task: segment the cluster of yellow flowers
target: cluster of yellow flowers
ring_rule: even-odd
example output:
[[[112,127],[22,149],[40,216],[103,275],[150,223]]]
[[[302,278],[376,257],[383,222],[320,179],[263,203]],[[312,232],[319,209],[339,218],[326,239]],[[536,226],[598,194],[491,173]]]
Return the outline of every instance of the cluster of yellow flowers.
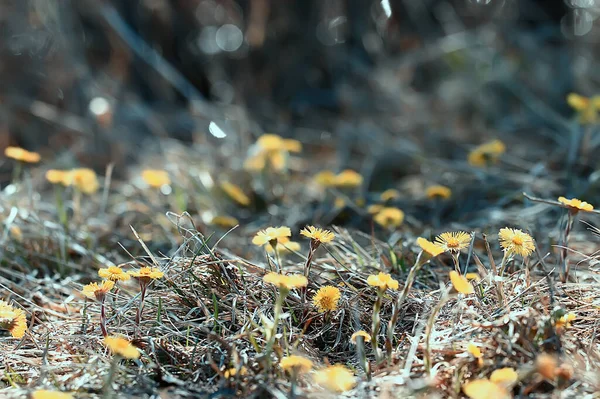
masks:
[[[17,338],[22,338],[27,330],[27,319],[24,311],[11,305],[3,300],[0,300],[0,328],[4,329],[9,331],[12,337]]]
[[[360,186],[363,182],[363,177],[357,172],[353,170],[347,169],[337,174],[329,170],[325,170],[320,172],[314,176],[314,181],[318,184],[324,187],[349,188],[354,188]]]
[[[86,168],[78,168],[70,170],[63,170],[51,169],[46,172],[46,180],[53,184],[60,184],[64,186],[73,186],[78,190],[88,195],[96,193],[100,186],[96,174],[92,169]]]
[[[144,182],[149,186],[153,188],[160,188],[166,185],[170,185],[171,181],[168,172],[164,170],[151,169],[147,169],[142,171],[142,175],[141,176]]]
[[[41,159],[40,154],[35,152],[31,152],[22,148],[10,146],[5,148],[5,156],[9,158],[14,159],[21,162],[28,163],[38,163]]]
[[[302,149],[302,145],[299,141],[291,139],[286,139],[274,134],[264,134],[258,138],[251,154],[246,160],[244,164],[245,169],[251,171],[261,171],[267,167],[277,171],[283,171],[287,166],[288,157],[290,153],[299,153]]]
[[[473,166],[478,167],[485,167],[494,164],[498,162],[501,156],[506,150],[506,146],[502,141],[498,140],[495,140],[482,144],[475,148],[469,153],[468,158],[468,163]]]

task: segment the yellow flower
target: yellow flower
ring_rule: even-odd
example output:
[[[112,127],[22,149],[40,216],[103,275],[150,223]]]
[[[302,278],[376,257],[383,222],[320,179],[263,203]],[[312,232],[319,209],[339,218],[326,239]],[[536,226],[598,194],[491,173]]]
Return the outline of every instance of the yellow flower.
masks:
[[[337,287],[331,286],[322,286],[313,297],[313,304],[317,308],[319,312],[334,311],[337,309],[338,303],[341,297],[340,291]]]
[[[378,287],[381,291],[385,291],[387,289],[398,290],[399,285],[397,280],[393,279],[390,275],[386,273],[381,272],[377,275],[370,275],[367,280],[367,284],[371,286]]]
[[[37,390],[31,393],[31,399],[74,399],[74,396],[70,393],[56,391],[46,390]]]
[[[465,294],[469,294],[474,293],[474,289],[470,282],[466,278],[455,271],[450,271],[449,275],[453,286],[459,293]]]
[[[457,253],[469,246],[472,238],[470,234],[462,231],[456,232],[447,232],[443,233],[436,237],[435,244],[441,247],[444,251],[448,251]]]
[[[443,248],[436,244],[424,238],[420,237],[418,238],[417,239],[417,243],[421,248],[424,252],[428,253],[429,255],[433,257],[437,256],[442,253],[445,252]]]
[[[487,379],[479,379],[465,383],[462,388],[465,395],[471,399],[507,399],[512,398],[512,396],[507,389]]]
[[[380,197],[381,201],[385,202],[390,201],[396,199],[400,197],[400,194],[398,190],[394,189],[388,189],[386,190],[380,194]]]
[[[133,345],[126,339],[122,337],[116,336],[112,336],[108,337],[105,337],[104,342],[107,347],[116,355],[119,355],[125,358],[130,359],[136,359],[140,357],[140,353],[137,348]]]
[[[380,204],[371,204],[367,209],[368,213],[373,215],[379,213],[383,208],[384,210],[384,206]]]
[[[338,365],[329,366],[317,372],[314,377],[316,383],[331,391],[340,393],[352,389],[356,384],[356,379],[351,371],[343,365],[338,364]]]
[[[111,280],[104,280],[99,284],[95,282],[85,285],[82,290],[82,294],[91,299],[96,299],[102,302],[107,292],[108,292],[115,286],[115,282]]]
[[[290,152],[301,152],[302,148],[302,144],[298,140],[288,139],[284,139],[278,135],[272,134],[264,134],[257,139],[257,145],[266,151],[280,151],[282,150]]]
[[[281,171],[286,167],[286,161],[290,152],[300,152],[303,148],[299,141],[291,139],[284,139],[277,135],[273,134],[264,134],[257,140],[256,144],[258,149],[256,153],[250,157],[245,161],[244,166],[247,170],[256,171],[263,170],[268,163],[274,170]]]
[[[381,226],[385,228],[393,228],[397,227],[401,225],[404,219],[404,212],[398,208],[390,207],[385,207],[378,212],[374,217],[374,221]]]
[[[500,385],[508,387],[512,385],[518,381],[518,375],[516,371],[512,368],[508,367],[509,368],[504,368],[493,371],[489,378],[491,382]]]
[[[142,282],[148,283],[150,280],[159,279],[163,277],[164,273],[155,267],[142,267],[138,270],[128,272],[131,276],[137,278]]]
[[[240,187],[228,181],[220,182],[220,188],[233,200],[239,204],[243,206],[248,206],[250,203],[250,199],[243,191]]]
[[[506,148],[503,142],[499,140],[494,140],[483,144],[477,147],[470,152],[468,156],[468,161],[470,165],[478,167],[484,167],[497,162],[502,154],[505,152]]]
[[[429,186],[426,190],[426,197],[429,199],[435,199],[439,198],[443,199],[447,199],[451,197],[452,193],[451,189],[445,186],[441,185],[431,185],[433,186]]]
[[[577,111],[578,115],[578,119],[579,123],[584,124],[594,124],[598,122],[598,112],[600,109],[600,96],[594,96],[590,98],[582,96],[578,94],[574,93],[570,93],[567,97],[567,102],[573,109]]]
[[[305,276],[296,274],[297,275],[284,275],[273,272],[270,272],[263,277],[263,282],[273,284],[281,289],[289,290],[297,288],[301,288],[306,286],[308,282]]]
[[[147,169],[142,172],[142,178],[146,184],[147,184],[151,187],[155,188],[159,188],[165,185],[170,185],[171,181],[169,175],[166,171],[162,170]]]
[[[27,330],[27,321],[26,316],[24,311],[11,305],[4,301],[0,300],[0,327],[9,331],[12,337],[17,338],[22,338]]]
[[[359,336],[364,338],[364,342],[370,342],[371,340],[371,336],[366,331],[360,330],[353,333],[353,335],[351,337],[351,342],[355,344],[356,344],[357,340],[357,336],[358,338]]]
[[[289,237],[291,236],[291,232],[290,228],[285,226],[279,227],[269,227],[266,229],[259,231],[252,240],[252,244],[259,246],[263,246],[267,244],[273,246],[279,243],[285,243],[289,242]]]
[[[467,349],[470,354],[474,357],[476,358],[480,358],[483,356],[481,351],[480,348],[473,343],[469,343]]]
[[[535,249],[534,241],[530,235],[518,229],[502,228],[499,232],[499,242],[504,251],[510,254],[516,254],[525,257],[529,256]]]
[[[80,191],[88,195],[93,194],[98,190],[100,186],[98,181],[96,173],[91,169],[87,168],[78,168],[70,171],[65,177],[66,185],[71,185],[75,187]]]
[[[46,172],[45,177],[47,181],[53,184],[61,184],[66,186],[70,184],[70,171],[62,170],[51,169]]]
[[[558,201],[563,204],[572,211],[576,212],[581,211],[591,211],[595,208],[592,205],[586,202],[580,200],[576,198],[570,199],[566,199],[566,198],[562,196],[558,198]]]
[[[553,356],[546,353],[542,353],[537,356],[536,361],[536,368],[537,372],[545,378],[552,380],[554,380],[556,376],[558,364],[557,359]]]
[[[295,355],[283,357],[280,361],[280,365],[283,370],[291,374],[303,374],[308,372],[312,369],[313,365],[312,361],[304,357]]]
[[[333,184],[334,186],[339,187],[351,188],[360,186],[363,182],[363,178],[360,174],[355,171],[347,169],[336,175]]]
[[[307,226],[301,230],[300,234],[315,241],[319,243],[329,243],[335,238],[335,234],[331,231],[315,227],[316,226]]]
[[[293,252],[298,252],[301,250],[301,246],[298,242],[288,241],[290,242],[283,243],[279,245],[277,245],[276,249],[278,254],[281,255],[285,255],[289,254]],[[271,245],[267,246],[266,245],[266,249],[269,254],[273,254],[275,253]]]
[[[210,223],[217,226],[224,228],[231,228],[239,224],[239,221],[235,218],[230,216],[224,215],[217,216],[213,217]]]
[[[11,237],[18,242],[22,242],[23,240],[23,233],[20,227],[16,225],[12,225],[9,230]]]
[[[567,313],[555,321],[555,327],[558,329],[567,328],[571,327],[571,322],[575,320],[576,318],[576,314],[574,313]]]
[[[228,369],[224,371],[224,376],[225,378],[229,378],[233,377],[237,375],[243,376],[247,374],[247,368],[244,366],[242,366],[239,371],[239,374],[238,372],[237,368],[233,367]]]
[[[125,281],[130,279],[130,275],[122,270],[119,266],[109,266],[111,267],[99,269],[98,273],[99,277],[101,277],[113,281]]]
[[[480,276],[476,273],[472,272],[470,273],[466,273],[465,278],[466,276],[467,280],[480,280]]]
[[[313,178],[316,183],[322,186],[327,187],[333,186],[335,184],[335,180],[336,176],[332,171],[328,170],[324,170],[316,174]]]
[[[35,152],[31,152],[19,147],[14,147],[10,146],[5,148],[5,156],[22,162],[29,163],[38,163],[41,158],[39,154]]]

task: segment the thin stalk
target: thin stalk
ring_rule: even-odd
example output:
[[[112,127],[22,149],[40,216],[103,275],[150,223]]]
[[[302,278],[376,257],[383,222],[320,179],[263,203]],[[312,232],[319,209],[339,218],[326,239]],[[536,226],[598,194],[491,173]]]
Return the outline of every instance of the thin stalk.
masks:
[[[377,299],[374,304],[372,319],[372,323],[371,342],[376,360],[378,364],[380,360],[380,355],[378,345],[378,338],[380,327],[380,312],[382,304],[383,296],[383,291],[379,288],[377,295]]]
[[[570,271],[570,267],[567,261],[568,247],[567,249],[568,242],[568,238],[573,225],[576,213],[569,210],[567,215],[567,219],[565,229],[563,236],[561,254],[560,265],[561,269],[561,281],[566,283]]]
[[[279,290],[279,294],[277,297],[274,309],[274,318],[273,325],[268,342],[262,357],[264,357],[267,363],[266,370],[270,370],[270,355],[274,345],[278,327],[280,315],[281,315],[282,311],[283,304],[288,293],[287,289],[281,288]]]
[[[450,299],[454,297],[454,295],[450,296],[446,291],[443,296],[433,309],[428,319],[426,327],[425,338],[424,364],[426,373],[430,373],[432,365],[431,356],[431,336],[433,331],[435,320],[438,314],[442,308],[448,301]]]
[[[103,399],[109,399],[114,396],[112,389],[112,383],[116,374],[116,373],[120,359],[120,355],[114,355],[111,364],[108,375],[105,382],[103,389]]]
[[[141,320],[141,317],[143,310],[145,299],[146,294],[147,284],[144,284],[140,278],[140,284],[141,296],[140,301],[137,312],[136,313],[136,317],[135,321],[138,328],[139,328]]]
[[[101,328],[102,334],[105,338],[108,334],[107,335],[106,320],[105,300],[104,298],[103,298],[101,302],[100,324]]]

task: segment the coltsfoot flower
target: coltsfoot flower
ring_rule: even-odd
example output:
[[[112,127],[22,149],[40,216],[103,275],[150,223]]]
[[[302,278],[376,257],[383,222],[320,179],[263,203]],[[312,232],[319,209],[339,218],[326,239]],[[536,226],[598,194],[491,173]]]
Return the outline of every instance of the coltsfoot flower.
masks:
[[[516,254],[525,257],[529,256],[535,249],[535,245],[532,237],[528,234],[518,229],[502,228],[499,232],[499,239],[500,245],[508,255]]]
[[[317,308],[319,312],[334,311],[337,309],[339,301],[341,297],[341,292],[337,287],[331,286],[324,286],[319,289],[313,298],[313,303]]]
[[[393,279],[390,275],[386,273],[381,272],[376,275],[370,275],[367,280],[367,284],[371,286],[378,287],[382,291],[389,289],[387,288],[394,290],[398,290],[399,285],[397,280]]]
[[[127,359],[136,359],[140,357],[140,353],[136,347],[130,343],[131,342],[124,338],[119,336],[109,336],[104,339],[105,345],[116,355],[122,356]]]

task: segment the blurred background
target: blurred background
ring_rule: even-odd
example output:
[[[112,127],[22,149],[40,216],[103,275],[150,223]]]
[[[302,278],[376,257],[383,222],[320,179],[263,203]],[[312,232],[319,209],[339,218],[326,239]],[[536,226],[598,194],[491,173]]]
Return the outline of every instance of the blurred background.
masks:
[[[209,148],[233,147],[227,154],[241,154],[260,133],[271,132],[301,140],[304,144],[333,143],[345,164],[355,156],[378,154],[379,159],[396,159],[395,151],[410,152],[424,142],[438,142],[429,151],[452,157],[443,141],[474,144],[496,135],[510,142],[511,137],[549,144],[554,148],[565,144],[565,127],[572,114],[564,98],[572,91],[591,96],[598,87],[600,71],[595,65],[600,30],[594,20],[600,15],[600,6],[596,0],[545,1],[541,0],[279,0],[5,0],[0,3],[0,146],[17,145],[39,152],[59,166],[84,165],[102,172],[110,161],[120,165],[139,160],[141,145],[159,150],[163,138],[199,143]],[[1,168],[3,184],[10,180],[10,162]]]

